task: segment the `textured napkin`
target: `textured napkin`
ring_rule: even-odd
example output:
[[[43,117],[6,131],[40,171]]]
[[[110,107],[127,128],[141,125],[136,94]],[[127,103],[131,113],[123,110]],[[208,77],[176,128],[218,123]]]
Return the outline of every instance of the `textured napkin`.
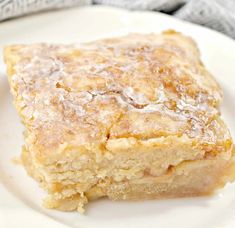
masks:
[[[39,12],[40,11],[51,10],[69,7],[85,5],[92,4],[92,0],[0,0],[0,21],[3,20],[31,13]]]
[[[191,22],[203,25],[224,33],[235,39],[235,0],[92,0],[29,0],[0,0],[0,20],[4,20],[10,18],[38,11],[55,9],[83,5],[94,4],[101,4],[117,6],[133,10],[149,10],[160,11]]]

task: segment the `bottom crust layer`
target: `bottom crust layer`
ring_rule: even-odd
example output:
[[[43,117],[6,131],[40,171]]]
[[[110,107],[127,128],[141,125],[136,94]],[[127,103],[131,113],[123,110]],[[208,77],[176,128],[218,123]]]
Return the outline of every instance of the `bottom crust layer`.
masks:
[[[107,197],[112,200],[134,200],[157,199],[199,196],[210,195],[217,189],[223,187],[226,183],[235,180],[235,163],[232,159],[228,160],[219,158],[210,159],[191,161],[185,161],[174,167],[171,167],[166,174],[155,177],[147,174],[138,179],[133,179],[126,181],[121,181],[117,182],[113,180],[104,180],[91,187],[83,193],[76,193],[68,197],[58,197],[56,190],[54,192],[50,190],[48,197],[44,201],[44,206],[48,208],[52,208],[64,211],[71,211],[76,210],[82,213],[84,212],[84,205],[88,203],[88,201],[94,200],[101,197]],[[32,162],[30,158],[30,153],[23,151],[22,158],[28,173],[35,178],[39,180],[40,179],[32,166]],[[66,191],[76,191],[73,185],[70,187],[66,185]],[[42,179],[40,181],[43,187],[48,190]]]

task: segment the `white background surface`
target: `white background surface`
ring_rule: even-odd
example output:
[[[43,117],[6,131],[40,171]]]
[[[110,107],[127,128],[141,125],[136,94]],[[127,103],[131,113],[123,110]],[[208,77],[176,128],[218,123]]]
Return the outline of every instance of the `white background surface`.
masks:
[[[18,43],[44,42],[67,43],[93,40],[99,38],[120,35],[130,32],[159,32],[165,29],[173,28],[193,37],[198,44],[202,54],[203,61],[222,86],[224,91],[224,103],[222,109],[223,116],[231,131],[234,139],[235,132],[235,42],[228,38],[214,31],[184,22],[159,13],[139,12],[130,12],[113,8],[93,6],[84,8],[77,8],[56,12],[45,13],[0,23],[0,228],[26,228],[30,227],[39,228],[64,228],[68,226],[82,228],[110,228],[127,228],[168,228],[172,227],[181,228],[231,228],[235,227],[235,184],[230,184],[213,196],[207,197],[166,200],[157,200],[137,202],[111,202],[105,198],[89,204],[85,216],[75,212],[67,213],[44,209],[41,206],[41,200],[45,194],[34,180],[27,176],[23,168],[12,163],[11,159],[20,154],[23,128],[12,104],[2,59],[2,49],[3,45]]]

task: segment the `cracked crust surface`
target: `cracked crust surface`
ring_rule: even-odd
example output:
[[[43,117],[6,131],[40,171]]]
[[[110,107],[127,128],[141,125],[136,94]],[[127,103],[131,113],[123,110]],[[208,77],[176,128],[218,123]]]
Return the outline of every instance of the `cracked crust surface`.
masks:
[[[215,81],[204,68],[200,61],[197,47],[192,40],[177,33],[168,32],[162,35],[146,35],[134,34],[115,39],[110,39],[82,45],[62,45],[40,44],[11,46],[5,49],[6,63],[17,62],[11,70],[16,73],[10,76],[11,87],[16,99],[17,105],[23,120],[29,130],[33,130],[42,151],[52,153],[59,143],[75,140],[83,143],[104,142],[109,138],[135,137],[143,139],[163,136],[187,134],[191,138],[197,138],[207,143],[213,143],[218,140],[217,131],[213,132],[210,128],[220,128],[220,123],[214,117],[218,115],[217,107],[222,99],[221,90]],[[225,139],[230,135],[224,134]]]
[[[4,53],[8,71],[9,79],[16,107],[26,127],[25,138],[25,163],[32,176],[45,183],[47,189],[54,188],[56,193],[60,193],[64,187],[80,183],[85,184],[72,193],[67,195],[71,198],[89,191],[98,183],[102,186],[103,181],[107,184],[114,180],[118,182],[131,178],[140,179],[145,175],[151,175],[155,177],[165,173],[171,166],[175,166],[185,160],[189,161],[220,156],[224,159],[230,161],[232,146],[232,141],[229,131],[220,118],[220,114],[218,108],[222,99],[222,92],[217,83],[204,67],[200,60],[200,55],[196,45],[192,39],[174,31],[167,31],[162,34],[131,34],[123,37],[102,40],[84,44],[63,45],[59,44],[45,44],[17,45],[6,47]],[[67,172],[75,169],[82,173],[83,168],[89,171],[87,174],[81,173],[70,181],[64,177],[64,183],[60,186],[57,179],[52,176],[52,172]],[[108,195],[108,188],[100,187],[95,191],[103,191],[102,195]],[[125,164],[129,160],[128,165],[122,167],[121,163]],[[33,164],[27,162],[30,156]],[[129,170],[131,174],[120,169]],[[107,173],[114,172],[112,177]]]

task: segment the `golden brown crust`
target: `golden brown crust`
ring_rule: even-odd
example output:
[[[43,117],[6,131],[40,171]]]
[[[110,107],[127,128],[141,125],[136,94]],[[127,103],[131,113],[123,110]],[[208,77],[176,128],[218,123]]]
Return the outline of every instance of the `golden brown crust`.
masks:
[[[129,178],[142,178],[148,173],[155,178],[168,172],[169,167],[176,166],[185,161],[220,159],[230,162],[231,157],[232,141],[229,131],[221,119],[218,108],[222,99],[222,92],[214,78],[210,75],[201,62],[198,49],[193,39],[171,30],[158,35],[154,34],[131,34],[123,37],[101,40],[81,45],[75,44],[71,45],[47,44],[17,45],[6,47],[4,51],[5,61],[7,65],[9,80],[16,107],[26,127],[25,139],[24,162],[30,174],[42,182],[47,190],[57,196],[49,202],[59,201],[64,202],[67,196],[70,208],[73,197],[77,199],[77,194],[85,202],[84,193],[92,195],[92,188],[99,195],[109,195],[106,187],[96,187],[103,184],[107,185],[113,180],[118,183]],[[62,193],[68,184],[77,186],[75,191],[70,189],[73,193],[67,195]],[[76,171],[69,180],[62,175],[69,176],[68,171]],[[216,181],[212,188],[217,188]],[[190,194],[197,194],[196,190]],[[125,173],[123,169],[130,170]],[[142,162],[141,158],[147,159]]]
[[[216,108],[219,104],[221,99],[221,91],[217,84],[201,64],[197,48],[192,40],[177,33],[168,32],[161,35],[147,35],[133,34],[125,37],[105,40],[79,46],[75,45],[50,45],[46,44],[24,45],[15,45],[5,49],[5,57],[10,76],[16,72],[10,79],[10,83],[13,90],[20,113],[24,122],[29,128],[34,130],[39,145],[45,153],[59,143],[73,139],[76,132],[80,130],[80,142],[89,143],[96,141],[103,142],[107,139],[107,134],[110,138],[129,137],[150,138],[171,135],[179,135],[186,134],[192,138],[198,137],[206,143],[217,140],[216,132],[211,133],[209,126],[211,122],[217,127],[217,121],[212,121],[218,113]]]

